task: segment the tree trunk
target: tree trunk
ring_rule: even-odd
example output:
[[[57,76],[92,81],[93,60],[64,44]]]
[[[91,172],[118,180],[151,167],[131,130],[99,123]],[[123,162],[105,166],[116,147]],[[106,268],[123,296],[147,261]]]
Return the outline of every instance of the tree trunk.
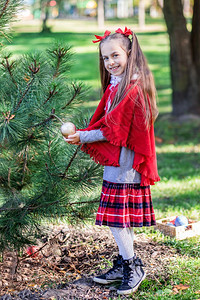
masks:
[[[103,29],[104,27],[104,0],[98,0],[98,11],[97,13],[98,17],[97,15],[98,19],[98,25],[99,29]]]
[[[132,11],[131,12],[132,8],[133,7],[130,7],[134,5],[130,5],[130,0],[125,1],[123,0],[118,0],[117,3],[117,17],[120,18],[127,18],[131,15]]]
[[[200,77],[200,16],[200,0],[195,0],[194,2],[193,13],[192,26],[191,37],[192,51],[193,55],[193,59],[196,69],[199,79]]]
[[[199,85],[200,77],[198,76],[197,69],[194,59],[193,60],[194,53],[198,52],[197,58],[195,59],[199,61],[199,43],[197,49],[196,40],[196,36],[200,29],[195,25],[197,33],[193,32],[193,44],[195,44],[195,51],[193,51],[193,46],[191,42],[191,35],[186,26],[186,20],[183,14],[183,6],[181,0],[164,0],[163,12],[167,26],[169,36],[170,40],[170,59],[171,71],[172,91],[173,89],[172,98],[173,114],[178,116],[179,115],[191,113],[200,114],[199,91],[200,90]],[[199,20],[197,20],[193,18],[193,21],[199,24]],[[199,13],[195,14],[198,19]],[[200,0],[195,1],[199,2]]]
[[[50,32],[50,29],[47,25],[47,21],[49,18],[49,8],[50,0],[49,0],[45,2],[44,3],[44,17],[42,25],[42,32]]]

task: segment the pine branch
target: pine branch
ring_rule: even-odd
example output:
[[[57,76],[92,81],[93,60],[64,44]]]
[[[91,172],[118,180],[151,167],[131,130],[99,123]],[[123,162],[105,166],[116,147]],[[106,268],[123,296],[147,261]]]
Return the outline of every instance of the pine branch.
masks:
[[[17,84],[12,73],[12,70],[14,63],[13,61],[10,65],[8,60],[9,56],[7,56],[3,59],[5,59],[6,63],[5,65],[2,61],[1,64],[5,69],[7,69],[10,76],[12,80],[16,87],[17,87]]]
[[[20,207],[1,208],[0,207],[0,212],[11,211],[15,211],[19,210],[21,211],[23,210],[28,211],[32,211],[39,208],[46,206],[47,204],[42,204],[37,206]],[[88,201],[74,202],[70,202],[67,204],[72,205],[79,204],[77,205],[84,204],[93,203],[97,203],[99,202],[99,198],[98,200]],[[57,200],[49,204],[48,202],[48,204],[49,205],[47,206],[52,205],[59,203],[59,200]],[[39,196],[41,197],[44,193],[43,194]],[[40,197],[36,198],[39,199],[39,198]]]
[[[22,102],[26,95],[29,91],[34,80],[34,76],[29,82],[27,85],[26,89],[23,94],[16,106],[14,110],[15,111],[19,108]]]
[[[57,200],[56,201],[49,203],[43,203],[39,205],[35,206],[28,206],[27,211],[31,211],[35,210],[39,208],[45,207],[49,206],[48,207],[59,203],[61,201]]]
[[[50,141],[48,145],[48,152],[50,159],[52,163],[58,171],[60,171],[58,167],[56,165],[52,157],[51,152],[51,148],[50,150],[52,141]]]
[[[11,168],[8,168],[8,175],[6,180],[3,176],[0,176],[0,184],[1,184],[5,187],[3,188],[7,188],[13,193],[15,193],[16,189],[15,191],[15,188],[11,187],[10,179],[11,175]]]
[[[76,150],[70,160],[65,170],[65,172],[60,176],[63,178],[65,178],[68,171],[70,167],[78,152],[81,146],[80,144],[76,149]]]
[[[77,154],[81,146],[80,144],[76,149],[76,150],[70,160],[64,172],[65,173],[60,173],[60,175],[58,175],[62,178],[66,178],[67,173],[72,163],[76,157]],[[48,173],[52,176],[59,176],[56,174],[54,174],[49,171],[48,165],[49,164],[45,163],[46,169]],[[59,170],[55,164],[56,163],[52,160],[50,150],[50,148],[48,152],[50,157],[50,158],[52,162],[56,168],[58,170]]]
[[[11,188],[10,180],[11,172],[11,168],[8,168],[8,187]]]
[[[28,154],[28,145],[26,145],[24,153],[25,156],[23,168],[22,179],[21,184],[23,187],[25,176],[27,166]]]
[[[32,128],[34,128],[45,124],[50,121],[50,120],[55,118],[59,120],[62,124],[64,123],[59,117],[55,115],[55,110],[54,107],[51,111],[51,115],[47,118],[39,123],[36,124],[31,127]]]
[[[7,208],[6,207],[2,208],[0,208],[0,212],[11,211],[17,211],[17,210],[26,212],[29,211],[33,211],[39,208],[45,207],[48,206],[48,207],[53,205],[59,203],[59,200],[56,200],[56,201],[49,203],[41,203],[40,205],[34,206],[15,207],[11,207]],[[41,198],[41,197],[45,195],[47,188],[45,191],[40,194],[40,195],[33,199],[32,198],[32,202],[34,202]],[[56,185],[55,183],[54,188]]]
[[[0,34],[2,34],[10,43],[11,41],[7,35],[2,31],[0,29]],[[3,46],[3,43],[0,42],[0,46]]]
[[[28,93],[35,78],[35,75],[39,72],[40,68],[40,64],[39,62],[37,66],[37,62],[34,58],[34,62],[29,66],[28,67],[31,72],[32,77],[28,84],[27,85],[26,89],[23,94],[18,103],[16,106],[15,110],[13,111],[16,111],[20,106],[27,93]]]
[[[81,204],[85,204],[94,203],[98,203],[99,201],[99,197],[97,200],[89,201],[73,202],[70,202],[71,205],[78,204],[78,205]]]
[[[53,78],[54,78],[58,77],[60,73],[59,72],[60,65],[62,61],[62,58],[65,57],[65,56],[69,50],[69,49],[60,48],[59,46],[59,48],[51,52],[57,57],[57,63],[55,72],[53,76]]]
[[[52,97],[58,93],[56,90],[56,85],[55,87],[54,85],[53,90],[49,90],[49,95],[45,101],[44,101],[43,105],[45,105]]]
[[[1,19],[3,15],[6,11],[7,8],[10,1],[11,0],[6,0],[3,8],[0,14],[0,19]]]
[[[31,127],[34,128],[45,124],[51,120],[55,118],[53,114],[52,113],[49,117],[39,123],[36,124]]]
[[[52,174],[49,170],[48,164],[46,162],[45,165],[47,171],[50,175],[51,177],[56,176],[58,176],[56,174]]]
[[[80,85],[76,86],[73,82],[72,85],[74,89],[74,94],[70,100],[68,101],[66,105],[61,108],[64,109],[69,105],[71,104],[71,103],[77,96],[78,95],[80,94],[82,87],[82,85]]]

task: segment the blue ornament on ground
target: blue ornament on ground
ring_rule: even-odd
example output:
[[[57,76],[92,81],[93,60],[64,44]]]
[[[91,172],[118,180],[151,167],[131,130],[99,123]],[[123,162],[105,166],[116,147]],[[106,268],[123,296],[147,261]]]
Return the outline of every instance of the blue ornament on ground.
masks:
[[[176,217],[175,221],[175,225],[176,227],[179,226],[187,226],[188,224],[188,219],[184,216],[180,216]]]

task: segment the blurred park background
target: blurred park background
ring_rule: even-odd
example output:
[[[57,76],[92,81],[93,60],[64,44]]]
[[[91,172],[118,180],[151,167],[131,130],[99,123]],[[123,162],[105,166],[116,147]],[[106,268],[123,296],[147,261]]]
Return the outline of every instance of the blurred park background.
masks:
[[[161,112],[171,112],[170,101],[170,81],[169,58],[169,41],[164,20],[162,14],[162,9],[156,1],[141,1],[142,5],[137,1],[102,1],[103,11],[99,18],[97,1],[42,1],[30,1],[24,1],[24,8],[19,15],[19,21],[13,25],[14,35],[11,46],[9,48],[13,53],[18,54],[34,51],[43,50],[56,40],[61,40],[70,44],[76,54],[74,58],[74,62],[71,75],[76,79],[83,81],[93,88],[94,92],[91,99],[95,100],[99,99],[100,94],[96,93],[100,88],[100,84],[98,68],[98,46],[92,43],[95,34],[102,34],[106,29],[113,31],[120,27],[128,26],[137,34],[138,38],[150,64],[151,69],[154,73],[159,95],[164,100],[160,104]]]
[[[101,0],[97,1],[91,0],[59,0],[55,1],[35,0],[25,0],[23,9],[19,12],[18,21],[12,24],[13,35],[12,42],[8,44],[8,49],[16,56],[29,52],[43,51],[56,41],[63,41],[71,45],[74,53],[72,67],[70,73],[70,78],[82,81],[91,88],[85,97],[82,109],[93,112],[97,105],[101,96],[98,66],[98,46],[92,43],[95,34],[103,35],[105,30],[113,31],[120,27],[126,26],[134,31],[146,56],[155,79],[158,96],[159,117],[155,125],[156,142],[157,146],[159,172],[161,177],[161,182],[157,184],[153,191],[157,217],[165,217],[170,214],[185,214],[189,217],[199,219],[200,172],[199,174],[200,152],[199,110],[195,109],[191,115],[190,108],[183,111],[173,113],[173,78],[171,78],[170,57],[170,41],[166,23],[163,13],[163,1]],[[179,30],[177,35],[171,38],[186,40],[184,34],[185,30],[191,33],[192,27],[193,9],[194,1],[177,1],[182,5],[182,11],[174,6],[171,1],[166,1],[168,11],[171,4],[173,13],[170,20],[173,26]],[[177,71],[176,77],[179,77],[179,87],[183,83],[188,86],[184,75],[181,79]],[[184,64],[186,56],[183,52],[182,68],[179,72],[188,71]],[[175,23],[181,17],[185,20],[181,25]],[[178,91],[179,102],[184,101],[180,91]],[[180,51],[184,52],[181,40],[180,41]],[[173,56],[173,65],[177,64]],[[191,64],[188,68],[192,70]]]
[[[134,31],[146,56],[154,76],[158,95],[159,116],[155,126],[155,130],[159,173],[162,181],[152,188],[157,218],[165,217],[172,215],[182,214],[199,220],[200,196],[200,145],[199,112],[198,107],[183,107],[184,97],[183,91],[187,96],[187,103],[192,102],[192,94],[187,91],[189,85],[194,89],[190,81],[192,77],[185,77],[184,71],[188,74],[192,73],[193,67],[189,58],[186,59],[190,46],[187,42],[186,37],[190,40],[192,34],[196,32],[194,19],[196,10],[193,9],[195,1],[184,0],[175,2],[171,1],[141,0],[101,0],[97,1],[91,0],[24,0],[22,8],[18,12],[16,21],[12,23],[12,38],[5,41],[6,49],[11,52],[14,57],[19,57],[23,54],[29,53],[42,52],[57,41],[70,44],[74,53],[73,60],[69,75],[71,80],[78,80],[84,82],[90,89],[83,99],[82,110],[93,113],[101,97],[100,82],[98,67],[98,45],[92,43],[95,34],[103,35],[105,30],[115,31],[119,27],[123,28],[126,26]],[[178,114],[176,107],[176,89],[178,89]],[[177,68],[173,79],[173,68],[177,64],[181,66]],[[177,53],[172,56],[174,49],[173,45],[176,45]],[[178,60],[182,55],[182,61]]]
[[[152,187],[153,201],[157,219],[172,216],[183,215],[194,220],[200,220],[200,84],[200,22],[199,18],[200,4],[199,0],[111,0],[23,0],[23,6],[16,15],[17,19],[12,23],[10,37],[4,41],[7,51],[11,52],[14,58],[19,58],[22,54],[42,52],[56,42],[67,43],[72,47],[73,57],[71,69],[69,73],[70,80],[77,80],[82,82],[90,88],[82,100],[81,108],[83,112],[92,114],[97,106],[101,96],[100,80],[98,66],[98,45],[92,43],[95,34],[102,35],[106,29],[113,32],[120,27],[122,30],[126,26],[135,32],[154,76],[157,90],[159,115],[155,125],[156,144],[158,163],[158,168],[161,181]],[[174,298],[164,293],[164,288],[160,287],[162,296],[155,299],[198,299],[198,294],[194,292],[200,289],[198,277],[200,265],[199,261],[200,249],[198,236],[191,239],[180,241],[173,239],[164,239],[163,236],[148,229],[137,229],[136,233],[143,233],[153,237],[155,241],[163,241],[168,245],[177,248],[180,253],[187,256],[177,267],[180,282],[187,283],[192,287],[192,291],[187,291],[185,295],[181,294]],[[98,196],[102,185],[98,183],[96,194]],[[177,276],[176,271],[172,276]],[[183,268],[185,273],[180,272]]]

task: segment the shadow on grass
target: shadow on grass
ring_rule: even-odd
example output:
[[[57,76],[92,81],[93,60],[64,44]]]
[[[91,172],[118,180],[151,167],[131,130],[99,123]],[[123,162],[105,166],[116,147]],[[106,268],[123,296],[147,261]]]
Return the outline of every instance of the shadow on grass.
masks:
[[[200,176],[200,153],[181,153],[177,151],[178,152],[168,153],[161,153],[157,154],[158,165],[159,173],[161,177],[165,177],[166,181],[173,177],[173,180],[181,180],[190,177]]]
[[[183,153],[175,152],[173,153],[162,153],[157,155],[158,159],[158,167],[159,173],[161,180],[152,190],[154,208],[160,212],[166,217],[169,212],[172,216],[178,212],[182,214],[191,215],[197,219],[199,215],[200,204],[199,197],[200,190],[199,186],[200,182],[200,153]]]
[[[172,195],[168,196],[166,196],[166,195],[168,191],[163,190],[163,194],[162,196],[158,196],[154,195],[153,198],[154,209],[159,211],[160,212],[164,213],[163,216],[167,217],[169,212],[171,212],[172,217],[174,215],[178,212],[183,215],[183,213],[188,216],[188,214],[191,214],[196,217],[196,214],[193,213],[194,210],[198,210],[200,209],[199,198],[199,192],[198,190],[194,190],[191,186],[191,190],[184,193],[179,193],[175,186],[172,192]],[[173,193],[174,190],[174,195]]]
[[[186,122],[181,122],[179,121],[174,117],[170,114],[160,114],[156,122],[155,123],[155,135],[161,138],[163,142],[163,143],[157,145],[158,148],[162,148],[166,146],[167,143],[170,147],[181,145],[183,146],[183,148],[182,152],[184,151],[184,145],[186,149],[189,145],[194,146],[199,144],[200,138],[200,132],[199,128],[200,124],[200,120],[193,120]],[[176,150],[175,150],[172,152],[180,152]],[[189,150],[185,150],[186,152]],[[183,153],[179,154],[182,155]]]

